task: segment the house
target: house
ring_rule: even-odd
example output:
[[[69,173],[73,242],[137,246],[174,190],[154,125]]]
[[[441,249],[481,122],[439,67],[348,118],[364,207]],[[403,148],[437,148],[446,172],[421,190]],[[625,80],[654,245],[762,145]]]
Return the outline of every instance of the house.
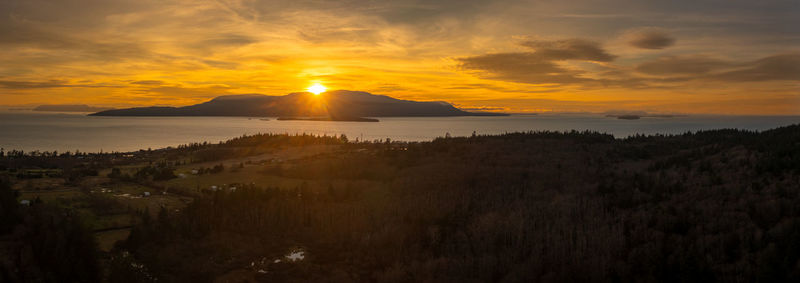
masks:
[[[30,206],[31,203],[30,200],[21,200],[20,203],[21,205]]]
[[[143,196],[146,197],[150,196],[150,192],[145,192],[144,191]]]

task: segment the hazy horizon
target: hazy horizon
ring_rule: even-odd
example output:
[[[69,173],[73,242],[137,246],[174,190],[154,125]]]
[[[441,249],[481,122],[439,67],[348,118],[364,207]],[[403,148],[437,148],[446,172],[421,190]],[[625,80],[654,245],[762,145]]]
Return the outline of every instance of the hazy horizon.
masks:
[[[501,108],[495,107],[462,107],[449,102],[440,100],[440,102],[445,102],[450,104],[463,111],[476,112],[493,112],[517,115],[556,114],[624,114],[647,115],[694,115],[725,116],[800,116],[800,113],[792,113],[788,114],[780,113],[725,113],[703,112],[680,112],[665,110],[639,109],[616,109],[612,108],[603,110],[589,111],[574,110],[574,111],[565,110],[561,111],[557,110],[522,111],[518,112],[509,111],[505,111]],[[0,111],[23,111],[27,110],[37,112],[45,112],[84,113],[93,113],[98,111],[79,111],[37,110],[36,107],[49,106],[78,107],[113,109],[118,109],[138,107],[181,107],[194,105],[210,101],[221,96],[252,95],[275,96],[283,96],[295,93],[304,93],[302,92],[294,92],[281,95],[276,95],[256,93],[229,94],[212,97],[196,103],[186,104],[150,104],[136,105],[126,104],[111,106],[112,105],[96,104],[74,103],[73,104],[33,103],[14,105],[0,105]],[[415,101],[428,102],[425,100],[410,100]],[[334,91],[352,91],[350,90],[331,90]],[[383,95],[379,94],[370,93],[376,95]]]

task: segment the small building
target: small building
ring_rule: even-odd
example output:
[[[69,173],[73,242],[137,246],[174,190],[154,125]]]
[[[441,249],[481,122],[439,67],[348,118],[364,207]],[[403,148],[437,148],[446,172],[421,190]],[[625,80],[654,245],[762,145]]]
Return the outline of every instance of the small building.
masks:
[[[144,191],[143,196],[146,197],[150,196],[150,192],[145,192]]]
[[[20,203],[21,205],[30,206],[31,203],[30,200],[21,200]]]

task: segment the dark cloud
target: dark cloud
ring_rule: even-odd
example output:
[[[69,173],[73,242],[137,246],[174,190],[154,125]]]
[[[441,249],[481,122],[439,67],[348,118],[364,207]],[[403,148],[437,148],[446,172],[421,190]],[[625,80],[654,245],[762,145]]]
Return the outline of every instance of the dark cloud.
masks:
[[[716,59],[701,55],[681,56],[668,56],[640,64],[635,70],[646,74],[662,76],[662,81],[675,80],[705,80],[735,82],[770,81],[781,80],[800,81],[800,53],[787,53],[785,54],[777,54],[753,61],[745,62],[735,62]]]
[[[550,41],[527,41],[520,44],[534,50],[530,52],[497,53],[457,58],[460,69],[474,73],[482,78],[520,83],[564,86],[573,85],[583,89],[591,89],[601,87],[617,87],[633,89],[665,89],[683,86],[690,81],[701,82],[742,82],[786,80],[791,81],[800,81],[800,53],[779,54],[752,61],[731,61],[700,54],[696,55],[665,56],[652,61],[642,63],[632,68],[621,67],[608,64],[586,64],[581,62],[611,62],[617,57],[609,53],[598,43],[580,39]],[[570,60],[580,64],[566,65]]]
[[[138,81],[134,81],[129,84],[144,85],[161,85],[165,82],[158,80],[142,80]]]
[[[9,20],[7,21],[0,21],[0,46],[12,47],[15,46],[32,46],[44,48],[71,48],[79,43],[64,36],[50,32],[16,21]]]
[[[541,40],[527,41],[520,44],[534,49],[537,55],[550,60],[581,60],[607,62],[613,61],[617,56],[611,55],[603,49],[599,43],[592,41],[580,39],[565,39],[567,40],[545,41]]]
[[[47,88],[66,87],[70,87],[66,81],[54,80],[41,82],[21,81],[12,81],[4,80],[0,82],[0,87],[8,89],[26,89]]]
[[[643,63],[636,67],[636,70],[643,73],[653,75],[693,75],[706,74],[724,68],[732,66],[732,63],[717,59],[699,55],[694,55],[690,56],[668,56],[659,58],[653,61]]]
[[[747,63],[745,67],[713,75],[710,78],[733,82],[754,81],[770,81],[777,80],[800,81],[800,53],[789,53],[787,54],[780,54],[767,57],[751,62]]]
[[[54,88],[63,88],[72,87],[91,88],[114,87],[120,87],[115,85],[95,84],[73,84],[68,81],[60,80],[38,81],[20,81],[4,80],[0,80],[0,88],[11,89],[31,89]]]
[[[627,32],[625,35],[628,44],[635,47],[645,49],[662,49],[674,45],[677,40],[667,32],[661,29],[653,28],[644,28]]]
[[[558,65],[554,61],[531,52],[532,53],[504,53],[490,54],[461,58],[456,59],[460,62],[460,68],[472,71],[479,71],[484,78],[507,81],[516,82],[538,84],[568,84],[582,82],[588,80],[580,77],[581,71],[569,70]]]
[[[486,78],[506,81],[537,84],[570,84],[593,81],[592,79],[581,77],[584,71],[566,68],[557,62],[571,60],[608,62],[613,60],[616,56],[610,54],[603,49],[599,43],[580,39],[567,39],[569,40],[546,41],[525,41],[521,45],[534,49],[533,52],[498,53],[459,58],[455,59],[460,62],[461,70],[476,71]]]

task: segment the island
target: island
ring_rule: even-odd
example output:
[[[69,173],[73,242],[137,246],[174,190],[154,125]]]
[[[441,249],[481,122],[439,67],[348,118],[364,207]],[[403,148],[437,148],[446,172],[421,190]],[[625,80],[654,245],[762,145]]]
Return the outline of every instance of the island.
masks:
[[[643,118],[667,118],[682,117],[686,115],[666,114],[650,114],[642,112],[636,112],[638,113],[618,114],[610,114],[604,115],[607,117],[620,119],[625,120],[637,120]]]
[[[637,120],[641,118],[641,116],[637,115],[621,115],[616,117],[617,119],[630,120]]]
[[[318,95],[307,92],[301,92],[280,96],[272,96],[260,94],[246,94],[219,96],[201,104],[179,107],[168,107],[158,106],[108,110],[90,114],[92,116],[234,116],[257,117],[283,117],[286,121],[289,117],[296,120],[305,117],[351,117],[344,119],[330,118],[325,120],[335,121],[354,120],[362,121],[363,118],[352,119],[352,117],[438,117],[459,116],[505,116],[509,114],[489,112],[469,112],[461,110],[446,102],[440,101],[415,101],[398,99],[383,95],[377,95],[360,91],[337,90],[322,93]]]

